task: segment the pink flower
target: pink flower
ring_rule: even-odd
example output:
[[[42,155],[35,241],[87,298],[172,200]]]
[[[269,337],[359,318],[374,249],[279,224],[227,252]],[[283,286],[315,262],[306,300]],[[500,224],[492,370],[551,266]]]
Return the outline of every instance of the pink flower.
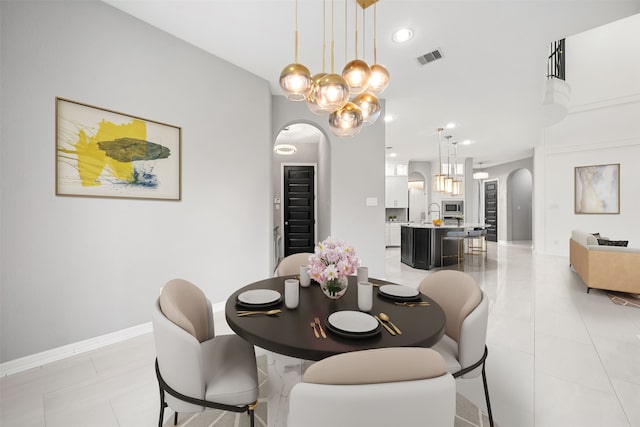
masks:
[[[314,280],[320,283],[325,283],[326,281],[333,280],[350,275],[355,273],[356,267],[360,264],[360,260],[355,254],[355,249],[350,245],[343,241],[328,237],[325,241],[318,243],[315,248],[314,255],[309,256],[309,273]]]

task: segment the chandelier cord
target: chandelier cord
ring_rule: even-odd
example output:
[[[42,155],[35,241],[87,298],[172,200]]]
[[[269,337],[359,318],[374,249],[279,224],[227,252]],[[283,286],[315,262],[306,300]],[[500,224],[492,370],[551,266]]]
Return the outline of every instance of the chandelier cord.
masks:
[[[377,3],[374,3],[374,35],[373,40],[374,58],[374,62],[373,60],[374,65],[377,64]]]
[[[294,63],[298,63],[298,0],[296,0],[295,3],[295,59]]]
[[[323,45],[322,66],[322,72],[325,73],[326,71],[326,0],[323,0]]]

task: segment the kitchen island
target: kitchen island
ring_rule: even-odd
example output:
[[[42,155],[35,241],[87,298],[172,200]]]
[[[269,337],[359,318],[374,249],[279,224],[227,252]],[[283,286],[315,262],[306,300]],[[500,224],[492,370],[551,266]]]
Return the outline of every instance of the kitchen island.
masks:
[[[416,223],[401,226],[401,262],[414,268],[429,270],[436,267],[441,267],[441,239],[448,231],[463,231],[480,227],[484,227],[484,224],[473,224],[463,223],[459,225],[446,225],[436,226],[430,223],[426,224],[421,224]],[[457,249],[455,241],[445,241],[444,246],[445,255],[455,254]],[[455,258],[446,258],[444,261],[444,266],[456,264]]]

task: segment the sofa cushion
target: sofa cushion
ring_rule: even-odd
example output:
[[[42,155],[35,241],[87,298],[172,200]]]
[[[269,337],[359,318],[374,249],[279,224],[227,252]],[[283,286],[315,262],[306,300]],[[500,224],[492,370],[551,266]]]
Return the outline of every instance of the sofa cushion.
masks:
[[[628,241],[626,240],[616,240],[600,239],[601,238],[597,239],[599,245],[608,246],[616,246],[627,247],[628,245]]]
[[[598,243],[596,237],[589,233],[577,230],[572,230],[571,239],[582,246],[586,247],[590,245],[597,245]]]

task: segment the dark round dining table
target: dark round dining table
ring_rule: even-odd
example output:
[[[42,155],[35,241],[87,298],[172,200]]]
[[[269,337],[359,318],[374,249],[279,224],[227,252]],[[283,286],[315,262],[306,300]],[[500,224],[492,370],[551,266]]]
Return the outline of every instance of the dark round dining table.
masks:
[[[296,276],[282,276],[267,279],[252,283],[236,291],[228,298],[225,308],[226,320],[233,331],[238,335],[254,345],[273,352],[301,359],[317,361],[336,354],[360,350],[389,347],[430,347],[440,340],[444,333],[445,323],[445,315],[441,307],[427,296],[419,294],[420,301],[429,301],[429,306],[414,306],[398,305],[394,301],[379,295],[377,285],[394,284],[386,281],[370,278],[370,282],[374,284],[373,307],[369,314],[378,316],[382,312],[388,315],[391,321],[401,330],[402,334],[393,336],[383,327],[379,333],[367,338],[357,337],[351,338],[335,333],[326,326],[326,319],[333,312],[345,310],[359,311],[357,305],[357,277],[349,276],[349,286],[345,295],[338,300],[331,300],[323,294],[318,284],[313,282],[309,287],[300,287],[298,308],[289,309],[284,305],[284,280]],[[237,305],[237,296],[243,292],[256,289],[269,289],[279,291],[283,297],[278,305],[260,310],[281,309],[280,313],[272,315],[237,316],[238,310],[248,310]],[[315,317],[319,317],[328,338],[316,338],[314,331],[310,324]]]

